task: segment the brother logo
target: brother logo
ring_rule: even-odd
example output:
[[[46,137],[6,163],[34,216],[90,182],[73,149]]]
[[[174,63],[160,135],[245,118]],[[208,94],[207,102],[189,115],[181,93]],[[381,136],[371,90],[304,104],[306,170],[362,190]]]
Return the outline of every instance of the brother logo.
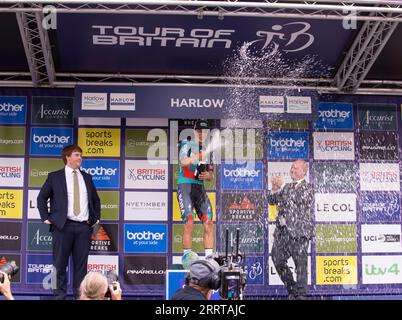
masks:
[[[270,143],[271,146],[274,147],[304,147],[306,141],[302,139],[295,140],[291,138],[284,139],[280,139],[276,140],[271,138]]]
[[[36,143],[62,143],[64,144],[69,143],[70,136],[57,136],[56,134],[52,134],[43,136],[38,136],[40,135],[33,134],[33,142]]]
[[[231,169],[224,168],[224,176],[227,177],[258,177],[259,175],[260,170],[249,169],[243,168],[238,168],[234,170],[229,170]]]
[[[0,106],[0,112],[21,112],[23,107],[23,105],[14,104],[8,103],[1,103]]]
[[[94,168],[82,168],[82,170],[91,175],[96,176],[112,176],[116,175],[117,168],[113,169],[114,168],[105,168],[101,166],[98,166]]]
[[[154,233],[150,231],[134,232],[136,233],[130,232],[132,231],[127,231],[127,239],[130,240],[163,240],[165,233],[160,233],[156,232]]]
[[[329,110],[320,110],[319,113],[319,118],[343,118],[343,119],[351,117],[350,116],[351,111],[344,111],[336,109],[331,109]]]

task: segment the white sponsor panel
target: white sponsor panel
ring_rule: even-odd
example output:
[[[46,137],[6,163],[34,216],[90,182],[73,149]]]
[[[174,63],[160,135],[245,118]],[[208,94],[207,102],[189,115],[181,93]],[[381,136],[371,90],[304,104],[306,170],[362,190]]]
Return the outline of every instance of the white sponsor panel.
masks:
[[[360,187],[361,191],[400,191],[400,180],[399,163],[360,163],[359,173],[360,175]]]
[[[362,256],[362,284],[398,284],[402,283],[402,255],[392,255],[386,256],[383,255],[379,256]]]
[[[24,182],[24,158],[0,158],[0,187],[22,187]]]
[[[238,119],[221,119],[221,128],[225,129],[227,128],[231,129],[238,128],[263,128],[263,122],[260,120],[256,120]]]
[[[151,161],[143,160],[125,160],[125,188],[142,189],[168,189],[168,164],[167,160],[155,160]]]
[[[126,121],[126,126],[136,126],[155,127],[167,127],[169,123],[169,119],[155,118],[127,118]]]
[[[354,132],[313,132],[314,148],[314,159],[319,160],[355,160],[355,155]]]
[[[40,216],[37,206],[37,197],[39,193],[40,190],[28,190],[27,209],[28,220],[29,219],[41,219]]]
[[[260,112],[263,113],[284,113],[284,97],[282,96],[259,96],[259,104]]]
[[[107,93],[99,93],[89,92],[91,93],[82,92],[81,97],[82,97],[81,104],[81,109],[84,110],[107,110]]]
[[[273,176],[282,176],[284,179],[284,183],[289,183],[293,182],[290,176],[290,169],[293,162],[268,162],[268,187],[270,191],[272,187],[270,181]],[[306,177],[306,181],[309,182],[309,174],[307,174]]]
[[[79,117],[78,120],[79,125],[108,126],[121,126],[121,118],[108,118],[88,117]]]
[[[136,102],[136,98],[135,93],[110,93],[110,110],[119,111],[135,111]]]
[[[362,252],[367,253],[397,252],[402,252],[401,231],[401,225],[381,224],[361,224],[361,238]]]
[[[273,224],[269,224],[268,231],[268,238],[269,236],[268,242],[269,246],[268,251],[270,255],[272,251],[272,248],[274,240],[274,233],[276,226],[274,223]],[[311,252],[311,240],[309,243],[308,250],[309,255]]]
[[[311,97],[301,96],[287,96],[287,112],[290,113],[296,113],[311,114],[312,110],[311,109],[312,104],[311,103]]]
[[[89,255],[88,257],[88,261],[87,268],[88,272],[92,271],[99,272],[106,275],[108,271],[113,271],[117,274],[119,274],[119,269],[118,256],[116,255]]]
[[[273,263],[272,258],[273,257],[269,256],[268,271],[268,279],[269,285],[284,285],[278,274],[276,269]],[[295,264],[292,258],[289,258],[287,262],[288,265],[293,275],[294,280],[296,281]],[[308,258],[307,272],[308,278],[308,284],[311,285],[311,258],[309,255]]]
[[[315,218],[317,222],[356,222],[356,194],[352,193],[339,193],[327,194],[315,193]]]
[[[167,221],[168,201],[168,196],[166,192],[134,192],[126,191],[124,198],[124,206],[125,210],[124,215],[124,220],[153,221]]]

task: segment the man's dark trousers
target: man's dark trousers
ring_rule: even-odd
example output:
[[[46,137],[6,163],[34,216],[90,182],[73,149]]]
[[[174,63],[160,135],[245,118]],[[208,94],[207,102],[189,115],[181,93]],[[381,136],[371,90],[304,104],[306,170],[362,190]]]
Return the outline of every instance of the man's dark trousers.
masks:
[[[67,278],[66,267],[67,267],[70,254],[72,255],[73,275],[73,292],[75,300],[79,298],[79,290],[80,284],[87,272],[87,263],[90,245],[90,241],[92,229],[87,222],[78,222],[67,220],[62,230],[53,227],[53,251],[54,267],[56,268],[57,288],[54,292],[56,296],[55,298],[63,300],[66,298],[67,292]]]
[[[307,290],[307,269],[308,255],[307,253],[309,240],[305,237],[297,238],[292,238],[289,233],[286,227],[278,227],[274,235],[274,241],[271,254],[274,265],[289,294],[295,297],[305,297]],[[296,269],[296,281],[294,281],[293,275],[287,264],[287,260],[292,257],[294,261]]]

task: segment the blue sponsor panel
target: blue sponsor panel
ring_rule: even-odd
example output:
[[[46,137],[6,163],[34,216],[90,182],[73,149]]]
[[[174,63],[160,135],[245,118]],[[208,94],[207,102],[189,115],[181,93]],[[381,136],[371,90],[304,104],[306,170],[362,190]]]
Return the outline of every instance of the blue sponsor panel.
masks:
[[[308,160],[309,152],[309,140],[307,132],[271,132],[268,136],[268,159],[304,159]]]
[[[73,128],[31,128],[31,135],[30,154],[33,155],[60,156],[63,148],[68,145],[71,145],[73,142]]]
[[[399,222],[400,218],[401,202],[399,193],[393,192],[362,192],[360,198],[360,209],[361,215],[360,220],[366,222]]]
[[[84,159],[80,168],[91,175],[94,183],[97,188],[119,188],[119,172],[120,164],[119,160],[102,160],[88,159]]]
[[[231,164],[223,162],[221,171],[222,177],[222,189],[233,190],[262,190],[263,186],[263,170],[262,161],[256,161],[254,162],[246,162],[243,164],[236,164],[238,163]]]
[[[167,224],[125,224],[124,229],[124,252],[139,253],[167,253]]]
[[[35,255],[27,255],[27,266],[26,270],[27,276],[27,283],[34,283],[41,284],[45,281],[46,283],[50,282],[51,274],[53,267],[53,262],[52,255]]]
[[[260,256],[253,256],[251,257],[246,257],[247,275],[247,279],[246,281],[247,285],[264,285],[265,268],[264,261],[264,257]]]
[[[27,101],[27,97],[14,97],[0,96],[0,124],[25,124],[26,122]]]
[[[318,117],[317,121],[313,124],[315,129],[323,129],[344,130],[353,129],[354,125],[353,116],[353,108],[352,104],[348,103],[326,103],[319,103]]]

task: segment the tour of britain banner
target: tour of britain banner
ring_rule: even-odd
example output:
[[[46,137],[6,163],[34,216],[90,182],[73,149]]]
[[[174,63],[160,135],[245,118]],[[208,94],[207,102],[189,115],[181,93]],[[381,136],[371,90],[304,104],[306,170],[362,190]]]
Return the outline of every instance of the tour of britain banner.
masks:
[[[313,217],[315,225],[315,236],[308,249],[308,276],[309,292],[314,295],[341,295],[402,293],[402,274],[400,148],[402,99],[398,97],[318,96],[300,92],[298,98],[276,91],[261,93],[253,106],[244,105],[254,112],[246,119],[230,112],[229,96],[218,88],[203,88],[167,87],[139,88],[78,87],[74,90],[0,89],[0,266],[14,259],[21,270],[12,279],[13,291],[17,294],[50,295],[52,282],[52,235],[40,219],[35,200],[49,172],[64,168],[60,153],[63,147],[77,142],[83,150],[82,170],[91,174],[101,199],[101,227],[91,240],[88,270],[105,273],[112,269],[118,272],[124,295],[164,299],[165,272],[181,261],[183,228],[177,198],[178,142],[191,136],[195,118],[208,118],[211,125],[211,141],[218,139],[211,158],[214,163],[215,178],[204,186],[212,203],[216,250],[223,254],[226,229],[231,235],[240,230],[239,244],[247,270],[246,297],[274,297],[287,294],[270,257],[277,209],[267,204],[266,195],[271,188],[269,181],[273,175],[282,175],[286,182],[290,181],[289,171],[292,161],[300,158],[308,161],[309,173],[306,179],[314,185]],[[202,223],[196,219],[193,237],[193,250],[203,257]],[[72,280],[69,263],[69,287]],[[289,263],[294,271],[294,263],[290,258]]]

